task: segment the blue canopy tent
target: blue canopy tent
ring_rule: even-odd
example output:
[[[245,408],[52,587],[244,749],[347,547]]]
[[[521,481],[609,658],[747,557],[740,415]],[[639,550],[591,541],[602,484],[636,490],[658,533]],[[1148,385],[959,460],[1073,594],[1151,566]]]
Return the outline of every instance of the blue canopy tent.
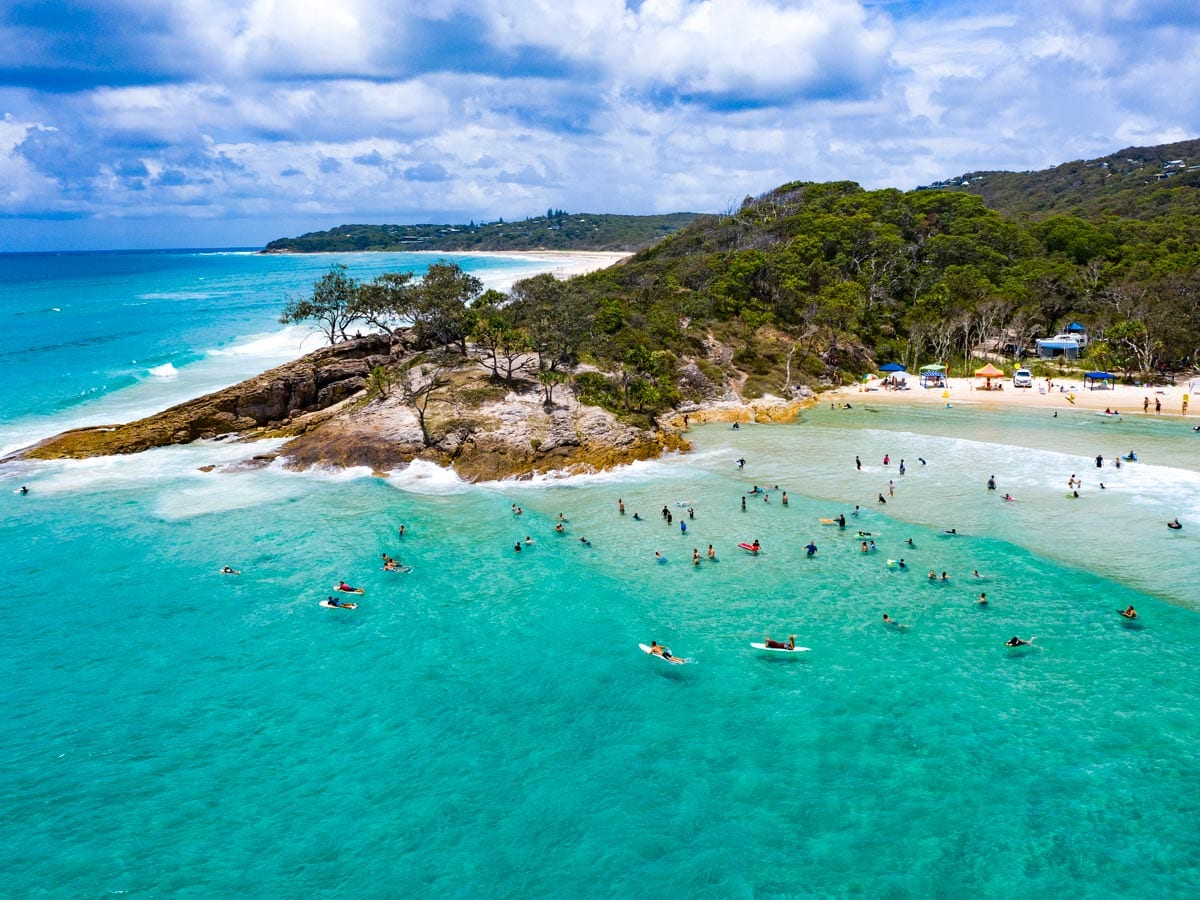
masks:
[[[900,363],[891,362],[880,367],[879,372],[898,372],[905,371],[906,367]]]
[[[1115,389],[1115,376],[1107,372],[1087,372],[1084,377],[1084,387],[1089,390],[1102,389]]]
[[[1082,324],[1073,321],[1065,329],[1068,334],[1086,334],[1086,329]]]

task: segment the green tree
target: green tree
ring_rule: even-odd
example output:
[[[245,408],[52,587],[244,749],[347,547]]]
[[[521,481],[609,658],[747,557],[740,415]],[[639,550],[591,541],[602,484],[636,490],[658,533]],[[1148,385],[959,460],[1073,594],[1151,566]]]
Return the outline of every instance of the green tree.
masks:
[[[361,319],[394,337],[400,330],[411,322],[415,303],[415,289],[412,272],[383,273],[371,281],[358,286],[351,306]]]
[[[426,347],[436,343],[444,347],[457,343],[462,353],[466,354],[466,339],[470,331],[473,317],[468,307],[482,293],[482,282],[477,278],[464,272],[457,264],[445,262],[431,264],[415,291],[415,300],[412,306],[412,319],[419,346]]]
[[[279,320],[283,324],[296,324],[311,320],[316,322],[320,331],[325,335],[331,345],[339,339],[347,340],[346,330],[362,317],[356,306],[358,282],[349,276],[345,265],[333,264],[329,271],[315,282],[311,295],[304,297],[289,297]]]

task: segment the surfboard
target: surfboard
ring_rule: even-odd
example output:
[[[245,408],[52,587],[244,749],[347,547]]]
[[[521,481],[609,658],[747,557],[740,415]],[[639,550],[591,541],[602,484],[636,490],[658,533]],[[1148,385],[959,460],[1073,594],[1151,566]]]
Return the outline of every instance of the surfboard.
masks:
[[[355,609],[358,607],[358,603],[347,603],[335,605],[331,604],[327,599],[319,602],[320,607],[339,609]]]
[[[383,566],[381,571],[405,574],[409,573],[413,571],[413,567],[408,565],[402,565],[391,568]]]
[[[333,590],[345,593],[356,594],[365,594],[365,589],[360,588],[356,588],[347,590],[342,588],[338,586],[334,586]]]
[[[672,656],[673,657],[668,658],[654,652],[649,645],[639,643],[639,648],[645,653],[654,657],[661,659],[665,662],[673,664],[683,664],[687,662],[687,660]]]
[[[825,525],[836,524],[837,520],[832,518],[820,518],[818,523]]]
[[[743,542],[737,544],[739,548],[750,553],[755,554],[759,552],[761,548],[756,548],[751,544]]]
[[[899,561],[896,559],[887,559],[887,566],[895,568],[899,568]],[[905,564],[904,569],[907,570],[908,568],[907,564]]]
[[[771,652],[790,653],[810,652],[810,648],[800,646],[796,646],[793,650],[786,647],[781,648],[773,647],[768,647],[765,643],[757,642],[753,642],[749,645],[755,649]]]

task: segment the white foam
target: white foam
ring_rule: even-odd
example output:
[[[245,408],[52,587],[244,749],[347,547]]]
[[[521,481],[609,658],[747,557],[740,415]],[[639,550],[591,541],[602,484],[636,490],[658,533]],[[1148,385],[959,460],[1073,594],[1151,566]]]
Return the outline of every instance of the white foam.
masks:
[[[426,460],[415,459],[406,468],[393,470],[388,473],[387,483],[399,490],[411,493],[429,495],[447,495],[463,493],[471,489],[471,485],[461,479],[452,469],[444,468]]]
[[[179,376],[179,372],[173,364],[169,362],[149,369],[148,373],[152,376],[161,380],[177,380]]]

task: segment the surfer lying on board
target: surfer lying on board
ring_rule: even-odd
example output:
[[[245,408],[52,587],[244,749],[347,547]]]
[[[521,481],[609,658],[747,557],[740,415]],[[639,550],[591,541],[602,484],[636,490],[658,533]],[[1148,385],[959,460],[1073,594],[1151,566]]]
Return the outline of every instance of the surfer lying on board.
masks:
[[[791,635],[787,642],[781,642],[770,639],[769,636],[764,636],[764,643],[767,648],[774,649],[780,649],[795,650],[795,635]]]
[[[337,588],[338,591],[350,593],[359,593],[361,589],[348,585],[345,581],[339,581]]]
[[[1167,527],[1168,527],[1174,530],[1178,530],[1182,529],[1182,525],[1179,520],[1177,516],[1174,520],[1167,523]]]
[[[1030,644],[1030,641],[1021,640],[1018,636],[1014,636],[1005,642],[1005,646],[1010,647],[1015,647],[1026,646]]]
[[[1132,604],[1124,610],[1118,610],[1120,615],[1128,619],[1134,619],[1138,618],[1138,615]]]
[[[673,656],[669,648],[657,644],[657,642],[652,640],[650,644],[650,654],[657,655],[673,663],[680,663],[684,661]]]
[[[342,605],[335,597],[329,596],[326,602],[328,606],[334,607],[338,607]]]
[[[224,566],[221,570],[221,574],[234,575],[241,575],[240,571],[234,569],[228,566]]]

